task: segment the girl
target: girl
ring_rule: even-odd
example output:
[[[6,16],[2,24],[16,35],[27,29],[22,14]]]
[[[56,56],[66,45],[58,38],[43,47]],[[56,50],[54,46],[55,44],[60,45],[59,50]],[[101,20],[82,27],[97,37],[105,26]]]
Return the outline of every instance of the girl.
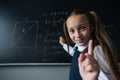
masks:
[[[64,24],[64,30],[66,41],[61,37],[60,38],[60,43],[66,51],[70,53],[71,56],[73,56],[72,59],[70,70],[70,75],[69,79],[72,80],[98,80],[119,80],[120,78],[120,74],[118,66],[116,61],[114,57],[114,54],[113,49],[111,45],[110,39],[103,28],[103,27],[100,22],[100,21],[95,12],[92,12],[94,11],[88,13],[84,11],[76,10],[74,10],[67,19]],[[71,44],[75,44],[75,46],[73,47],[71,47]],[[77,53],[76,50],[76,46],[77,48]],[[88,51],[85,50],[89,49],[88,50]],[[81,52],[82,54],[79,53]]]

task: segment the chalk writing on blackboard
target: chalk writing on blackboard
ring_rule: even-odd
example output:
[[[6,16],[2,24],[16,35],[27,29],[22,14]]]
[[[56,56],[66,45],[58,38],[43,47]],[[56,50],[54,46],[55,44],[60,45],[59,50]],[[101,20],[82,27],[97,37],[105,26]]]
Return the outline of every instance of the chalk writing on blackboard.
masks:
[[[38,33],[39,21],[28,21],[24,20],[26,21],[20,22],[16,21],[15,24],[12,34],[11,42],[10,47],[23,48],[33,48],[31,47],[36,48],[37,46],[37,41]]]
[[[68,11],[58,12],[60,11],[56,12],[58,11],[54,12],[56,11],[52,12],[47,12],[43,13],[43,17],[46,19],[44,19],[44,23],[45,25],[49,25],[49,24],[54,27],[55,26],[57,26],[57,24],[63,24],[65,18],[64,17],[68,15],[69,12]]]

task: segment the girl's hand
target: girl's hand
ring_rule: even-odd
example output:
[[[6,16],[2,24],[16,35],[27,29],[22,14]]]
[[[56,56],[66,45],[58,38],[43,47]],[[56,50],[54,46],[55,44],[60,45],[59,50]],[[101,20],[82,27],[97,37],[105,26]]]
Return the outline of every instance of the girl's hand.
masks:
[[[65,43],[65,39],[62,37],[59,38],[59,43],[63,46]]]
[[[90,40],[88,46],[88,53],[82,54],[84,53],[80,54],[80,55],[78,59],[79,71],[83,80],[98,80],[98,76],[100,71],[100,68],[98,62],[94,59],[93,54],[93,42],[94,41]]]

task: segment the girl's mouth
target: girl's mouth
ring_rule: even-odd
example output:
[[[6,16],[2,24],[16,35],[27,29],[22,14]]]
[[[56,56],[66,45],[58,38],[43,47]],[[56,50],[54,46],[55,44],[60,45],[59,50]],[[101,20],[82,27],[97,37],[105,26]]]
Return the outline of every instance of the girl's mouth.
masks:
[[[81,43],[85,40],[83,38],[80,38],[75,40],[77,43]]]

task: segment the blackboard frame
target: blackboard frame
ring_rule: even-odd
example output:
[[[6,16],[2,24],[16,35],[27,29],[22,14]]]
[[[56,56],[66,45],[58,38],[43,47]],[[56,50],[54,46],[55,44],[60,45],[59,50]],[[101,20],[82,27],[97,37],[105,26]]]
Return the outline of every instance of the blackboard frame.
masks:
[[[64,2],[59,0],[58,1],[52,0],[54,1],[44,0],[36,1],[32,0],[26,1],[22,0],[19,2],[14,0],[8,3],[6,2],[0,2],[0,12],[1,10],[0,17],[0,22],[1,20],[2,19],[7,19],[7,21],[6,25],[2,26],[0,29],[3,35],[5,36],[1,36],[0,34],[0,38],[2,39],[0,42],[2,45],[0,45],[0,56],[1,60],[0,65],[70,65],[70,56],[65,52],[64,51],[57,41],[58,41],[59,37],[59,36],[63,35],[63,31],[62,28],[64,20],[73,9],[84,9],[87,11],[93,10],[97,12],[99,15],[104,25],[105,23],[105,29],[107,25],[108,27],[109,25],[109,29],[107,28],[106,30],[110,36],[112,33],[113,37],[112,35],[111,37],[114,43],[115,49],[117,46],[116,52],[119,53],[120,53],[120,49],[119,51],[120,45],[120,41],[119,37],[116,37],[117,34],[119,34],[119,20],[120,16],[118,11],[120,7],[115,3],[111,2],[110,1],[108,5],[108,1],[99,1],[95,2],[94,0],[92,1],[83,0],[75,1],[70,0],[69,2],[66,0]],[[26,23],[32,22],[34,25],[34,21],[37,25],[36,26],[36,30],[37,28],[41,28],[38,32],[40,33],[36,33],[39,38],[40,39],[37,38],[38,43],[35,43],[36,45],[33,46],[34,43],[30,45],[29,44],[30,47],[24,47],[24,50],[22,46],[26,44],[20,45],[19,44],[16,46],[11,44],[14,44],[14,39],[10,40],[9,39],[13,37],[15,37],[11,34],[14,33],[16,23]],[[64,59],[62,60],[66,62],[59,62],[60,61],[56,58],[55,60],[58,60],[58,62],[52,62],[53,61],[47,62],[38,61],[42,59],[39,59],[38,58],[38,52],[43,53],[48,55],[42,55],[42,57],[40,58],[45,58],[44,60],[50,56],[54,56],[52,55],[51,54],[55,52],[49,49],[52,49],[51,46],[52,45],[54,49],[56,49],[56,51],[55,53],[59,53],[61,52],[57,52],[57,50],[61,51],[62,54],[65,54],[63,55],[59,55],[61,58],[64,57],[68,59]],[[49,43],[51,44],[47,46],[45,47],[44,48],[44,50],[39,50],[43,48],[42,44],[43,45],[47,45]],[[118,53],[117,57],[118,59],[118,63],[120,63],[120,56]],[[27,29],[23,28],[21,30],[22,32],[26,32],[24,31]],[[7,49],[4,49],[6,46],[8,49],[9,45],[11,50]],[[34,60],[32,57],[36,57],[38,59]],[[55,42],[55,45],[58,45],[56,46],[54,46],[52,42]],[[33,55],[32,56],[32,51],[36,53]],[[50,41],[47,39],[51,37],[51,41]],[[47,52],[51,52],[52,53],[50,54],[47,54]],[[48,29],[52,27],[54,30]],[[56,30],[60,30],[58,34]],[[51,57],[50,60],[53,58],[55,58],[56,57]],[[111,7],[110,6],[110,5],[116,5]],[[7,52],[3,54],[4,51],[6,51]],[[23,57],[25,61],[22,61]],[[3,18],[1,18],[1,16],[6,18]],[[54,32],[50,34],[49,32],[50,32]],[[42,43],[44,41],[47,43]],[[28,50],[28,48],[32,49],[30,50]],[[8,27],[7,23],[8,24],[10,25]],[[28,62],[26,59],[28,58]],[[27,54],[30,53],[31,51],[31,54]],[[26,56],[30,55],[29,57]],[[32,39],[31,36],[30,39]],[[44,39],[44,40],[42,39],[43,37]],[[10,42],[10,45],[9,43],[7,42]],[[1,43],[4,43],[4,46],[3,44]],[[1,22],[0,25],[1,27]],[[57,27],[59,26],[60,28]],[[58,36],[53,36],[56,35]],[[7,59],[9,60],[4,60]],[[68,61],[66,60],[69,59]],[[55,41],[54,39],[55,37]],[[34,51],[33,49],[34,47]]]

